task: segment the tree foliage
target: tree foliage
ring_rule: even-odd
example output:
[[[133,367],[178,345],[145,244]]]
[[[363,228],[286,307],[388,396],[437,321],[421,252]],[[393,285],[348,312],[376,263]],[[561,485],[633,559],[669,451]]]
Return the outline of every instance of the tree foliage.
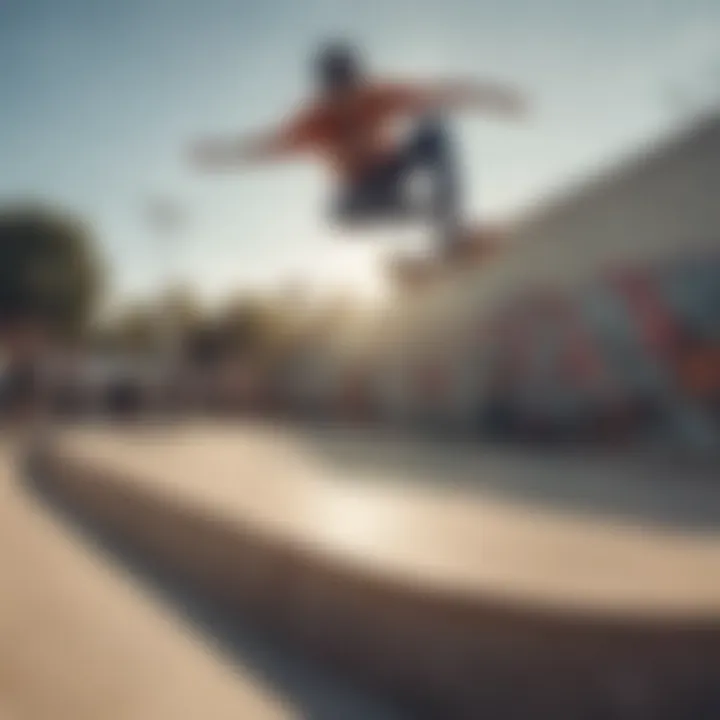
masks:
[[[0,209],[0,324],[5,325],[28,322],[39,323],[56,333],[75,334],[84,329],[91,318],[101,291],[102,271],[91,232],[79,219],[56,210],[38,206],[15,206]]]

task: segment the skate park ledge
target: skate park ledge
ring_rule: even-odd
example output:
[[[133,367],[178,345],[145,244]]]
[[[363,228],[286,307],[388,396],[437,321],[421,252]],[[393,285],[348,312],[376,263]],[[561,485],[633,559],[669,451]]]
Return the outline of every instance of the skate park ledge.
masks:
[[[449,500],[426,495],[336,484],[322,476],[306,450],[291,440],[226,432],[144,429],[134,431],[74,430],[61,433],[41,455],[37,480],[44,493],[72,509],[75,516],[187,581],[211,600],[373,686],[403,698],[434,717],[477,717],[480,712],[503,710],[504,716],[585,717],[591,708],[619,712],[629,704],[654,717],[653,708],[685,718],[692,703],[719,702],[720,632],[720,537],[648,532],[487,503]]]

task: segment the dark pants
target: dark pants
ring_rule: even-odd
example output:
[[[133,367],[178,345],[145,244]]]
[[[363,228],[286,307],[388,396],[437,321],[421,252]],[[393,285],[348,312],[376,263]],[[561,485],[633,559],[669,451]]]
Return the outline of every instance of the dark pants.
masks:
[[[345,189],[335,208],[335,217],[345,223],[360,224],[376,221],[423,217],[429,218],[439,234],[441,242],[445,244],[453,240],[459,221],[459,186],[456,162],[447,129],[439,120],[422,121],[405,145],[401,146],[394,155]],[[429,202],[412,201],[409,191],[409,182],[419,171],[429,177],[431,187]]]

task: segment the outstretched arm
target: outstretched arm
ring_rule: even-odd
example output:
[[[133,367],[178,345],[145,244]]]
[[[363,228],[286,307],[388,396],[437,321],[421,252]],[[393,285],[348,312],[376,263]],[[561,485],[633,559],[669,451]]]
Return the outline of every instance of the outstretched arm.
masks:
[[[401,112],[419,114],[447,109],[475,109],[499,114],[507,117],[516,118],[524,116],[527,111],[526,103],[520,94],[504,86],[487,82],[469,81],[446,81],[423,84],[405,84],[389,87],[389,93],[392,101]]]
[[[310,114],[302,114],[277,129],[234,138],[219,138],[202,140],[191,147],[190,153],[193,164],[203,169],[219,169],[280,159],[305,149],[315,142],[318,131],[316,120]]]
[[[282,135],[273,133],[267,133],[233,138],[212,138],[201,140],[193,145],[190,152],[191,160],[195,166],[205,169],[216,169],[270,160],[284,153],[285,149]]]

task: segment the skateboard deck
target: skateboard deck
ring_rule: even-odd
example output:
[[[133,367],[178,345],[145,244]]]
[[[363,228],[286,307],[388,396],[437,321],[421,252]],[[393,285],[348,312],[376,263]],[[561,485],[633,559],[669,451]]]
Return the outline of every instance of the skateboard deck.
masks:
[[[500,227],[482,225],[469,228],[463,232],[452,248],[444,253],[440,250],[423,256],[402,254],[396,254],[391,257],[388,267],[391,279],[397,284],[408,289],[421,289],[439,280],[471,267],[477,267],[490,261],[499,255],[506,245],[506,235]]]

